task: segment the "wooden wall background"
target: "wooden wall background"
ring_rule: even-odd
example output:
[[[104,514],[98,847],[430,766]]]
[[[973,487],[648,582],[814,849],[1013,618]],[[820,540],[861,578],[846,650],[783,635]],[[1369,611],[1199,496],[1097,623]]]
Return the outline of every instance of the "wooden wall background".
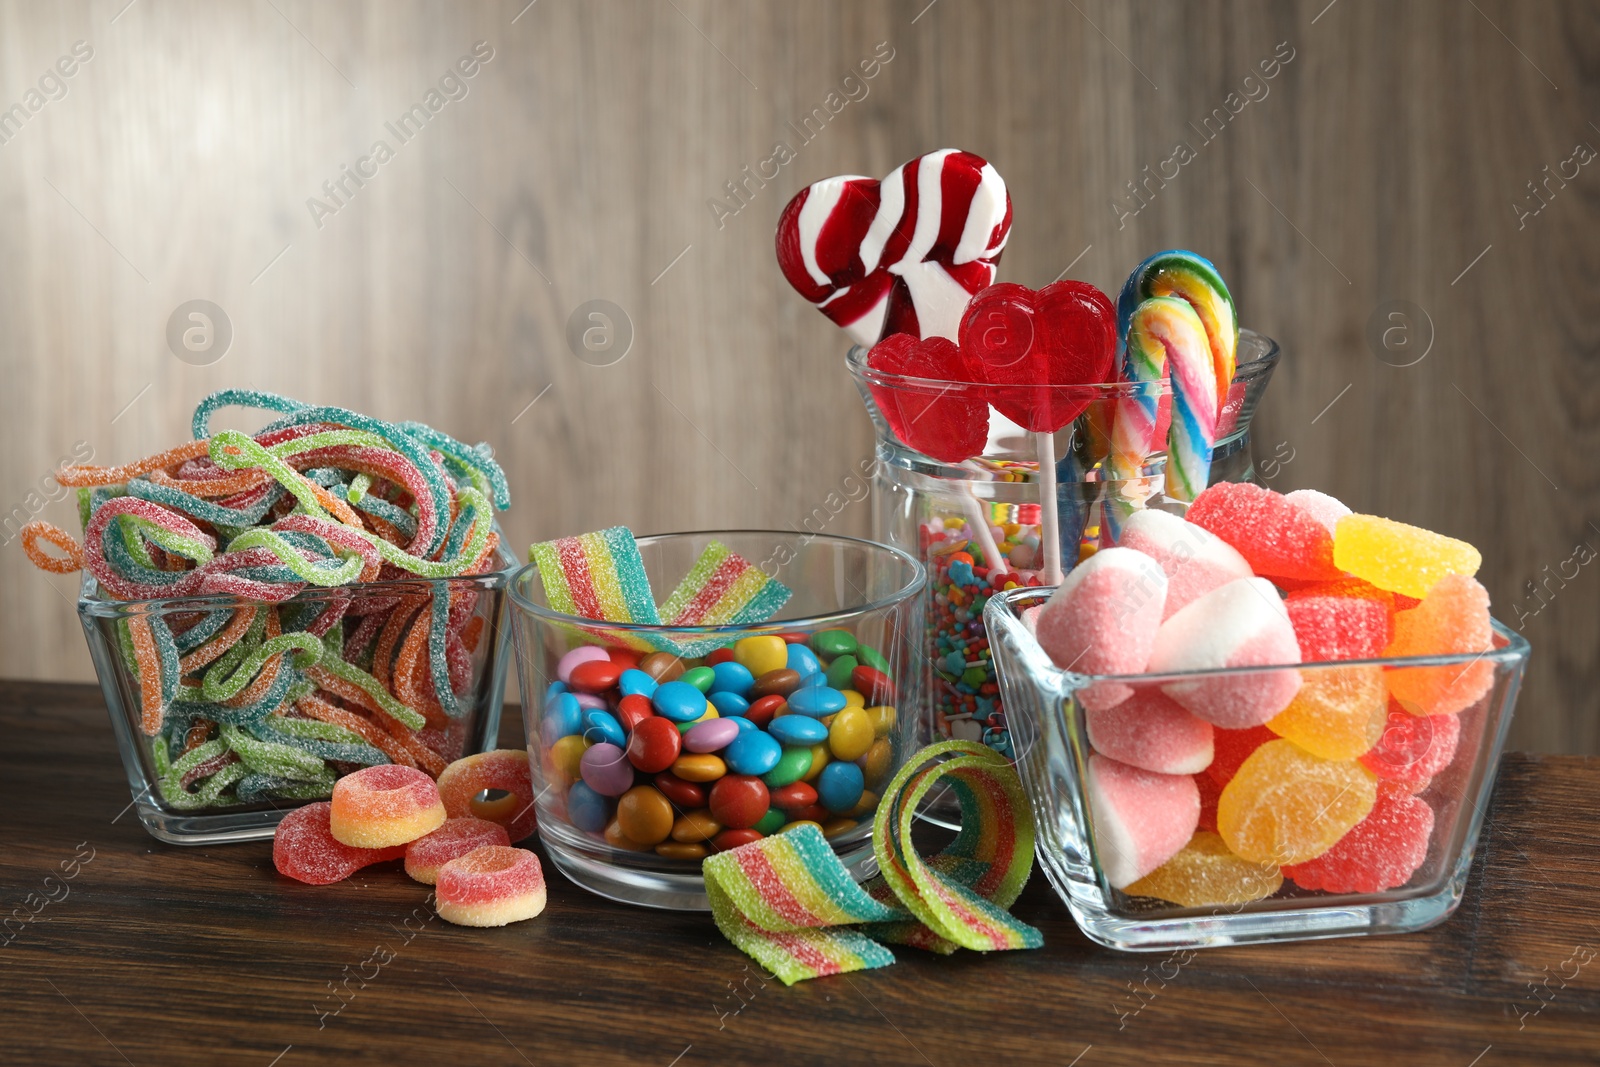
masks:
[[[1549,751],[1600,752],[1600,566],[1578,562],[1600,546],[1600,299],[1600,168],[1571,162],[1578,144],[1600,147],[1600,7],[1473,0],[1148,4],[896,0],[864,3],[618,2],[351,3],[98,0],[85,4],[0,3],[0,108],[19,101],[81,39],[94,54],[0,151],[0,507],[34,509],[39,481],[82,441],[100,462],[128,461],[185,438],[193,403],[216,387],[248,385],[431,424],[495,446],[511,476],[516,504],[505,522],[516,543],[621,522],[643,531],[798,522],[871,450],[868,424],[841,366],[842,336],[787,289],[772,260],[772,226],[785,200],[811,179],[845,171],[880,174],[923,150],[954,144],[988,156],[1008,179],[1018,220],[1001,276],[1040,286],[1066,269],[1109,289],[1149,250],[1182,245],[1207,252],[1230,278],[1246,324],[1280,339],[1288,352],[1258,423],[1261,455],[1292,455],[1272,485],[1325,488],[1354,506],[1447,531],[1481,545],[1498,616],[1522,624],[1536,651],[1512,744]],[[14,541],[0,548],[0,676],[89,679],[91,671],[72,609],[73,581],[35,573]],[[494,58],[342,208],[316,225],[305,202],[356,160],[478,40]],[[608,367],[580,362],[563,339],[569,313],[592,298],[625,308],[635,335],[627,357]],[[235,334],[221,361],[193,367],[168,352],[164,330],[174,307],[198,297],[222,306]],[[1126,184],[1153,170],[1234,92],[1254,98],[1134,215]],[[809,144],[788,132],[882,44],[894,56]],[[798,155],[736,214],[719,220],[706,203],[783,139]],[[1419,364],[1377,359],[1365,336],[1375,308],[1408,300]],[[1269,83],[1244,81],[1282,44],[1294,54]],[[866,533],[865,504],[840,514],[833,529]],[[43,507],[57,523],[75,522],[65,501]]]

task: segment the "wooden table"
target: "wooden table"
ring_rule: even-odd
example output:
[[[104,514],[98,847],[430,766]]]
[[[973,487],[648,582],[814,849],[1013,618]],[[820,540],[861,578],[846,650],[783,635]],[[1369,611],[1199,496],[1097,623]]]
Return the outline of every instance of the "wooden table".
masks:
[[[0,724],[8,741],[0,758],[0,913],[38,911],[0,952],[0,1062],[34,1064],[235,1064],[288,1067],[312,1063],[582,1064],[871,1063],[969,1067],[980,1064],[1394,1064],[1454,1067],[1600,1062],[1600,885],[1595,818],[1600,809],[1600,758],[1507,756],[1463,905],[1447,924],[1420,934],[1204,951],[1174,973],[1159,956],[1118,954],[1088,942],[1037,871],[1015,912],[1044,931],[1045,948],[1032,952],[938,958],[903,949],[895,967],[788,987],[758,979],[755,965],[725,942],[707,916],[627,908],[587,894],[551,872],[549,907],[540,919],[497,931],[455,928],[431,916],[426,890],[392,867],[366,871],[343,884],[313,889],[276,875],[267,843],[207,848],[170,847],[148,837],[136,821],[98,691],[87,687],[0,683]],[[513,713],[504,738],[521,743]],[[77,876],[58,881],[64,860]]]

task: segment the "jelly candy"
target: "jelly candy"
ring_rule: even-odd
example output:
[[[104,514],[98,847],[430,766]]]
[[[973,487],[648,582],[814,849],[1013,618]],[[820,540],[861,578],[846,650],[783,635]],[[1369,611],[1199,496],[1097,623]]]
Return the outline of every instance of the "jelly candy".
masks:
[[[1472,577],[1481,565],[1481,554],[1470,544],[1423,529],[1380,517],[1352,514],[1339,520],[1334,540],[1335,563],[1341,569],[1383,588],[1414,598],[1422,598],[1446,575]]]
[[[1376,779],[1358,763],[1321,760],[1284,739],[1266,743],[1248,757],[1221,793],[1218,810],[1218,831],[1231,850],[1246,860],[1283,866],[1307,861],[1327,851],[1372,809],[1376,795]]]
[[[446,813],[436,781],[418,769],[392,765],[380,765],[365,768],[339,779],[333,787],[330,816],[330,829],[336,840],[353,847],[375,849],[407,844],[436,829],[446,821]]]
[[[549,608],[562,613],[596,620],[655,625],[661,623],[634,535],[628,528],[618,526],[595,532],[533,544],[529,558],[537,566]]]
[[[324,885],[340,881],[362,868],[375,863],[403,858],[406,846],[372,849],[345,845],[333,836],[330,827],[331,803],[317,802],[292,810],[284,815],[274,834],[273,861],[279,873],[307,884]]]
[[[1159,627],[1147,664],[1149,673],[1168,673],[1298,663],[1301,655],[1283,602],[1271,584],[1261,577],[1235,580],[1191,602]],[[1262,724],[1288,706],[1301,684],[1299,673],[1291,668],[1197,677],[1162,684],[1166,693],[1198,717],[1230,730]]]
[[[1265,724],[1240,730],[1216,729],[1213,736],[1214,757],[1211,764],[1205,774],[1220,787],[1228,783],[1248,756],[1265,743],[1278,738]]]
[[[1351,509],[1332,496],[1310,489],[1300,489],[1285,494],[1285,499],[1322,524],[1330,534],[1334,533],[1339,520],[1351,513]]]
[[[1458,746],[1461,720],[1454,714],[1420,716],[1411,714],[1395,701],[1390,701],[1384,731],[1374,747],[1361,757],[1361,763],[1380,778],[1408,782],[1425,782],[1439,773],[1453,761]]]
[[[666,626],[743,625],[763,622],[775,615],[791,596],[791,590],[717,541],[708,544],[687,574],[659,608],[659,615]]]
[[[1314,595],[1306,591],[1288,596],[1285,605],[1304,663],[1383,657],[1393,635],[1392,613],[1381,601],[1357,596]]]
[[[1192,776],[1160,774],[1132,767],[1095,753],[1089,757],[1086,778],[1086,792],[1091,815],[1098,864],[1113,888],[1124,888],[1158,868],[1182,848],[1196,832],[1201,802]]]
[[[1416,608],[1396,613],[1394,639],[1384,654],[1388,656],[1419,656],[1486,652],[1494,648],[1487,590],[1473,578],[1452,574],[1439,580]],[[1494,663],[1479,657],[1466,662],[1434,667],[1389,668],[1386,679],[1391,693],[1412,713],[1428,715],[1454,713],[1469,707],[1489,690],[1494,681]]]
[[[1185,907],[1203,907],[1245,904],[1272,896],[1282,886],[1283,876],[1276,865],[1249,862],[1232,853],[1218,834],[1203,829],[1196,832],[1187,845],[1160,867],[1123,890],[1129,895],[1153,897]]]
[[[453,924],[478,927],[497,927],[538,916],[546,905],[546,889],[539,860],[531,851],[505,846],[484,846],[444,863],[438,872],[435,895],[436,908],[440,917]]]
[[[1202,527],[1159,509],[1145,508],[1134,512],[1124,524],[1118,545],[1144,552],[1154,559],[1168,578],[1168,589],[1163,614],[1164,619],[1199,597],[1233,580],[1252,577],[1250,566],[1234,548]]]
[[[1206,769],[1213,760],[1213,726],[1194,716],[1153,686],[1137,688],[1124,702],[1108,708],[1088,708],[1085,714],[1086,732],[1091,745],[1098,752],[1110,758],[1142,769],[1165,774],[1195,774]]]
[[[1376,893],[1406,884],[1426,858],[1434,823],[1434,812],[1423,799],[1392,790],[1380,790],[1371,812],[1328,851],[1303,863],[1285,866],[1283,873],[1304,889],[1338,893]]]
[[[1286,709],[1267,722],[1268,728],[1314,755],[1327,760],[1350,760],[1365,753],[1377,743],[1387,721],[1388,697],[1381,667],[1340,667],[1302,670],[1302,687]]]
[[[473,817],[498,823],[505,828],[513,844],[533,834],[537,821],[529,761],[525,750],[501,749],[465,757],[450,764],[440,776],[438,782],[439,794],[450,818]],[[479,796],[487,790],[505,793],[503,797],[491,800]]]
[[[1334,560],[1334,538],[1317,519],[1270,489],[1247,483],[1221,482],[1201,492],[1187,512],[1186,519],[1205,528],[1236,548],[1259,576],[1324,581],[1342,576]]]
[[[1167,579],[1153,559],[1132,549],[1118,547],[1101,550],[1071,571],[1047,602],[1036,623],[1036,638],[1058,667],[1081,674],[1134,674],[1145,670],[1160,625],[1167,588]],[[1078,694],[1085,706],[1108,706],[1124,699],[1131,690],[1118,683],[1097,683]]]
[[[407,874],[415,880],[424,884],[435,884],[440,866],[447,862],[485,845],[506,845],[510,843],[505,829],[499,824],[471,817],[447,818],[439,828],[405,846],[405,869]]]

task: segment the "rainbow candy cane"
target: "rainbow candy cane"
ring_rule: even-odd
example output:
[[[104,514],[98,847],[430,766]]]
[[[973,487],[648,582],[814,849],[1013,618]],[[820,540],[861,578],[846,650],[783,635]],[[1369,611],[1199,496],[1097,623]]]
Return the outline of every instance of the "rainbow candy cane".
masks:
[[[1238,330],[1236,310],[1230,293],[1216,268],[1208,259],[1186,250],[1167,250],[1149,257],[1135,269],[1125,283],[1118,299],[1118,338],[1127,338],[1133,313],[1144,300],[1154,297],[1176,297],[1190,304],[1202,323],[1210,352],[1219,412],[1227,396],[1236,367]]]
[[[1159,444],[1154,439],[1161,392],[1159,384],[1170,375],[1173,395],[1166,472],[1166,493],[1174,499],[1191,500],[1206,486],[1215,436],[1217,404],[1210,346],[1199,316],[1186,301],[1173,297],[1153,297],[1142,302],[1131,315],[1124,350],[1123,376],[1136,387],[1130,395],[1117,400],[1108,465],[1115,486],[1107,501],[1106,521],[1112,544],[1119,540],[1122,523],[1147,500],[1152,488],[1142,472],[1146,457]]]

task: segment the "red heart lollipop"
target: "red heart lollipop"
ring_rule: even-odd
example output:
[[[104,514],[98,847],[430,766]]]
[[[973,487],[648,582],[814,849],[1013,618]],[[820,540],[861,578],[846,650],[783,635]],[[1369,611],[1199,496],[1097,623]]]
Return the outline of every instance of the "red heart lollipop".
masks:
[[[869,390],[896,437],[905,444],[945,463],[959,463],[983,451],[987,441],[988,408],[979,385],[970,384],[969,370],[955,343],[943,338],[919,339],[908,334],[892,334],[873,347],[866,360],[871,370],[918,379],[928,379],[927,383],[899,382],[892,385],[869,383]]]
[[[805,297],[832,319],[858,344],[871,345],[893,331],[954,339],[970,296],[991,283],[1010,229],[1011,205],[1004,181],[982,157],[945,148],[901,165],[881,182],[853,175],[826,179],[810,185],[791,200],[780,217],[776,237],[777,258],[787,280]]]
[[[1077,417],[1092,401],[1093,391],[1037,387],[1088,386],[1108,381],[1113,373],[1116,331],[1115,309],[1106,295],[1092,284],[1063,279],[1036,291],[1011,283],[996,284],[975,295],[960,324],[960,342],[963,355],[989,385],[988,401],[1014,422],[1033,432],[1054,432]]]

